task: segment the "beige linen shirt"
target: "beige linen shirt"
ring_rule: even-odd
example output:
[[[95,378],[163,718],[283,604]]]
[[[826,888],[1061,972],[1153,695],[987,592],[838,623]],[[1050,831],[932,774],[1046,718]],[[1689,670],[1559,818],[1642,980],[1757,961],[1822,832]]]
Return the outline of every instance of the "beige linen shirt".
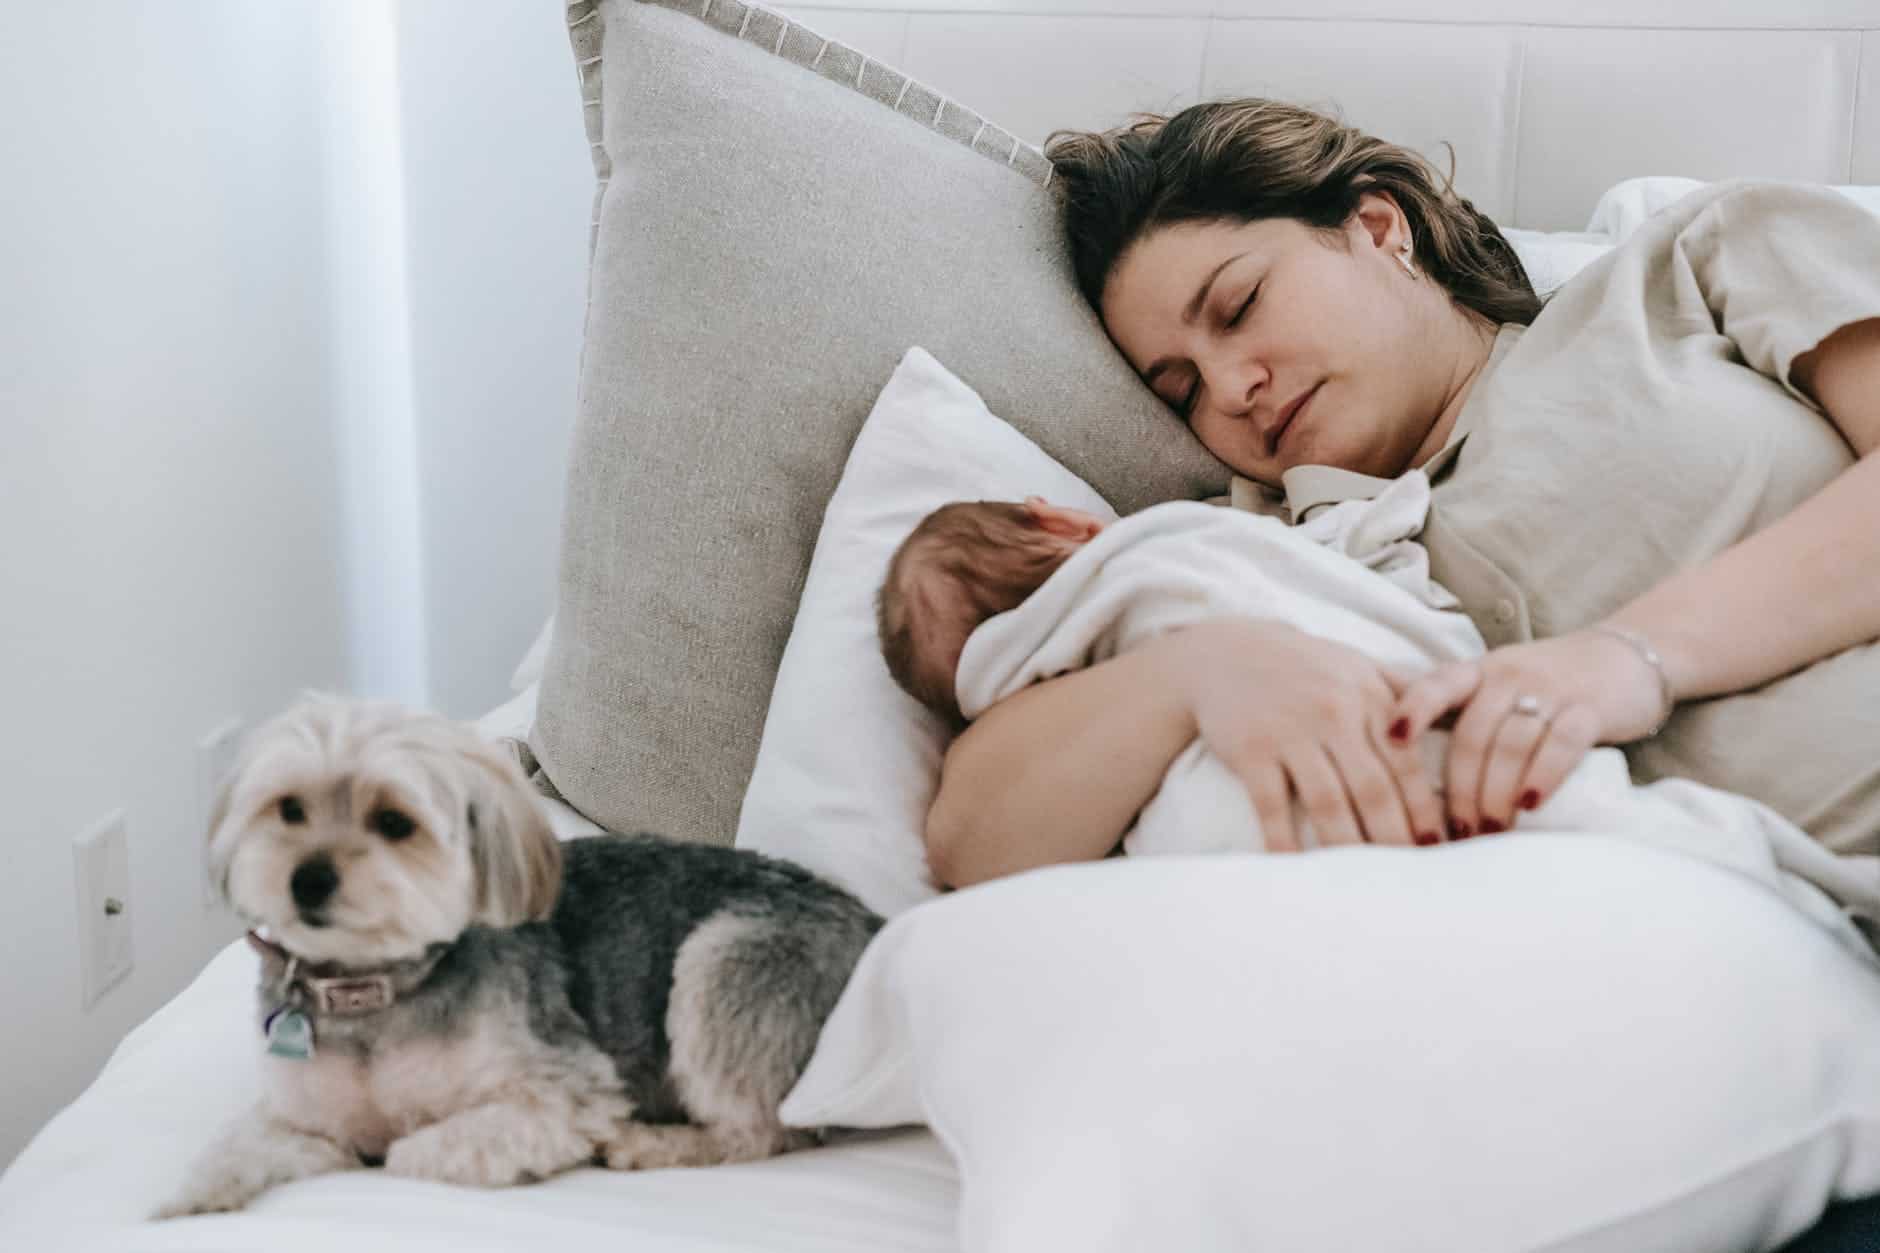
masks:
[[[1463,408],[1449,445],[1425,467],[1436,486],[1425,539],[1436,578],[1456,594],[1491,646],[1565,633],[1598,621],[1679,570],[1701,563],[1789,512],[1853,463],[1853,454],[1832,423],[1788,379],[1793,360],[1845,324],[1880,316],[1880,223],[1829,189],[1733,182],[1701,191],[1662,212],[1556,293],[1530,327],[1503,326]],[[1627,749],[1635,777],[1686,777],[1762,800],[1838,852],[1880,852],[1880,645],[1866,643],[1749,691],[1682,704],[1659,736]],[[1285,475],[1287,501],[1296,519],[1328,501],[1371,494],[1376,481],[1325,467],[1299,467]],[[1235,503],[1255,505],[1253,485],[1240,483]]]

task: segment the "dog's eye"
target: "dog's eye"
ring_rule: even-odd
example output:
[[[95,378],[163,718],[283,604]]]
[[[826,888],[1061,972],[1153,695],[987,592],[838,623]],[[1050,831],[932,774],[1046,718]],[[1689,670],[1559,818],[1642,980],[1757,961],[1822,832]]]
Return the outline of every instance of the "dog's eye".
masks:
[[[406,815],[394,809],[382,809],[375,812],[370,819],[370,826],[386,839],[394,841],[402,840],[412,834],[415,829],[415,823]]]
[[[282,798],[279,802],[279,812],[282,820],[289,824],[303,824],[306,820],[306,815],[302,803],[298,797],[289,795]]]

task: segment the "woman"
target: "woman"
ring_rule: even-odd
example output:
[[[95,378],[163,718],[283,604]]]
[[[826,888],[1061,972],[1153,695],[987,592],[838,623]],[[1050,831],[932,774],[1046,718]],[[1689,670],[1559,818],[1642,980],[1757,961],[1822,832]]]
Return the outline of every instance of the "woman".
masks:
[[[1594,744],[1627,744],[1636,774],[1688,776],[1763,799],[1838,852],[1880,850],[1880,486],[1880,258],[1880,225],[1830,191],[1744,183],[1705,190],[1659,215],[1542,305],[1495,226],[1441,186],[1423,159],[1301,108],[1250,100],[1204,105],[1105,134],[1061,134],[1052,141],[1077,279],[1121,352],[1216,456],[1241,475],[1284,494],[1295,515],[1419,467],[1436,485],[1425,540],[1436,576],[1455,592],[1492,647],[1485,659],[1405,682],[1346,649],[1268,623],[1223,620],[1028,690],[992,709],[952,745],[927,828],[935,874],[955,887],[1036,865],[1109,853],[1181,748],[1198,733],[1241,776],[1267,829],[1289,831],[1294,797],[1324,842],[1406,844],[1445,825],[1454,838],[1499,831],[1546,796]],[[1457,716],[1441,804],[1417,767],[1414,737],[1452,710]]]

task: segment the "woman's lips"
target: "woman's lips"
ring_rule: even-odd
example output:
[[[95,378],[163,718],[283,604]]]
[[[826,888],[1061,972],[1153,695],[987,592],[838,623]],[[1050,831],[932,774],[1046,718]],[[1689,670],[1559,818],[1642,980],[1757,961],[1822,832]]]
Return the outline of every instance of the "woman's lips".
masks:
[[[1296,403],[1279,426],[1275,428],[1268,440],[1268,456],[1276,455],[1287,438],[1298,426],[1322,384],[1314,386]]]

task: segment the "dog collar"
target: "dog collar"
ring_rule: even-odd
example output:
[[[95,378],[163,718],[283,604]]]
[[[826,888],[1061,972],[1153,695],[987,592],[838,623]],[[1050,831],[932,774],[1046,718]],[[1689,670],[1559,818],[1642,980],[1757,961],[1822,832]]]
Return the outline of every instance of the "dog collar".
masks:
[[[303,969],[301,960],[278,944],[251,930],[247,934],[248,943],[262,956],[284,964],[285,972],[282,989],[283,1009],[298,1010],[303,1007],[318,1015],[353,1018],[385,1010],[395,1003],[401,983],[407,990],[423,982],[437,963],[442,953],[430,954],[410,962],[397,963],[381,970],[321,977]]]

